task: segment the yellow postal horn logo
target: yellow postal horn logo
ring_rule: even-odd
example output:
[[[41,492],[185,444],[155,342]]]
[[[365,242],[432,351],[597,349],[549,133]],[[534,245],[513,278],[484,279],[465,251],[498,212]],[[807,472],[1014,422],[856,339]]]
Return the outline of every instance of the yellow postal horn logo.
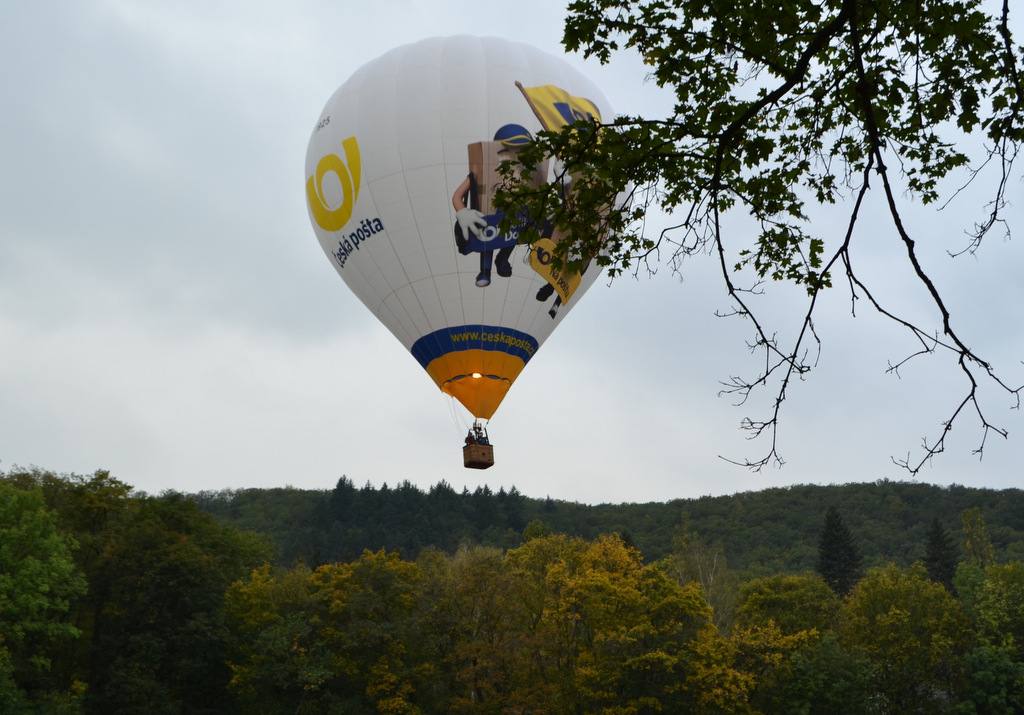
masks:
[[[352,136],[342,141],[345,160],[336,154],[328,154],[322,157],[317,165],[314,176],[307,179],[306,188],[307,200],[316,223],[326,231],[337,231],[344,227],[350,219],[358,196],[360,185],[361,163],[359,148],[355,137]],[[333,208],[328,204],[323,191],[323,179],[329,173],[333,173],[338,177],[342,190],[342,200],[339,206]]]

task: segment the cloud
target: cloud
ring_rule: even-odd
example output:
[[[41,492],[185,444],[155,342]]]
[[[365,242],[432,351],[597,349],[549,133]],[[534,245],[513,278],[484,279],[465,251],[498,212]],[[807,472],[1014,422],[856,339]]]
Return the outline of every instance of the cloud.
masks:
[[[592,501],[645,501],[810,481],[827,482],[903,476],[889,461],[936,432],[963,389],[962,377],[946,357],[914,361],[899,380],[884,368],[915,349],[906,335],[860,302],[853,320],[846,288],[839,284],[824,298],[817,326],[824,342],[818,367],[789,390],[779,433],[787,467],[754,475],[719,459],[760,455],[766,445],[747,442],[737,427],[742,415],[766,415],[774,393],[760,393],[743,409],[716,395],[722,378],[757,371],[758,361],[744,350],[749,325],[712,316],[728,305],[713,257],[688,261],[681,281],[664,267],[655,279],[599,281],[526,369],[494,421],[497,465],[486,473],[461,468],[461,425],[420,367],[346,289],[324,258],[308,224],[302,191],[302,164],[311,125],[331,92],[357,67],[392,47],[430,35],[467,33],[508,36],[559,54],[562,8],[542,2],[510,15],[504,7],[447,2],[380,2],[369,8],[327,2],[288,7],[269,3],[156,5],[108,2],[69,5],[56,15],[44,6],[21,4],[0,10],[0,76],[14,101],[0,115],[0,317],[0,460],[84,472],[103,466],[148,491],[290,484],[327,488],[344,472],[356,481],[514,485],[526,493]],[[948,298],[955,323],[997,366],[1020,375],[1023,248],[995,237],[976,258],[948,259],[987,200],[978,186],[942,213],[914,208],[906,214],[927,268]],[[892,233],[876,196],[855,239],[854,257],[883,300],[936,327],[935,307],[905,268],[905,250]],[[1021,414],[1006,410],[1006,397],[990,393],[993,421],[1011,428],[1011,441],[991,440],[983,463],[969,454],[979,434],[970,421],[958,427],[949,450],[922,479],[1010,487],[1017,471]],[[605,67],[568,58],[599,84],[619,111],[657,115],[666,112],[672,97],[645,82],[642,62],[628,55]],[[773,286],[757,304],[780,337],[794,334],[803,309],[801,292]],[[832,236],[845,220],[842,209],[815,213],[814,224]],[[737,250],[752,228],[740,219],[730,225],[730,249]]]

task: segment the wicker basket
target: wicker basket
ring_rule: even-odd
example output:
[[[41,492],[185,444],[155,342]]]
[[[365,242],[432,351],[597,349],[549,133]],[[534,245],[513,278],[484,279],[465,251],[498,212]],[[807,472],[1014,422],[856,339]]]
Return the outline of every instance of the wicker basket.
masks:
[[[473,444],[468,444],[463,447],[464,459],[464,465],[466,468],[479,469],[486,469],[494,465],[493,449],[493,445]]]

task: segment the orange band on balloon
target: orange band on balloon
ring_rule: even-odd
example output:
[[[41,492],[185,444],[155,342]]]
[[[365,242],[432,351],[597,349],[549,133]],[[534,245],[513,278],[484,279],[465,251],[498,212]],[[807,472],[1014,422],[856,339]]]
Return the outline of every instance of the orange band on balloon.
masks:
[[[526,365],[519,356],[500,352],[474,349],[451,352],[436,358],[429,363],[426,370],[441,390],[459,400],[475,417],[489,419],[498,408],[512,384]],[[474,373],[481,374],[479,378],[472,377]]]

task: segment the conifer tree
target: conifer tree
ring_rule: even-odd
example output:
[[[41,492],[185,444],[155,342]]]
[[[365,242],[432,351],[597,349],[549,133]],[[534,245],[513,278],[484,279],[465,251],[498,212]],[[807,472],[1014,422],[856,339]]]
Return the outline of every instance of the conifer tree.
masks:
[[[351,479],[344,475],[339,478],[334,489],[330,494],[329,500],[331,515],[334,521],[347,522],[351,519],[358,491]]]
[[[817,569],[819,573],[832,589],[840,596],[847,595],[862,574],[862,556],[851,533],[843,521],[837,509],[833,505],[827,511],[819,543],[819,557]]]
[[[957,557],[956,548],[952,540],[937,518],[932,521],[928,534],[924,564],[931,580],[942,584],[951,592],[953,592],[953,579],[956,569]]]

